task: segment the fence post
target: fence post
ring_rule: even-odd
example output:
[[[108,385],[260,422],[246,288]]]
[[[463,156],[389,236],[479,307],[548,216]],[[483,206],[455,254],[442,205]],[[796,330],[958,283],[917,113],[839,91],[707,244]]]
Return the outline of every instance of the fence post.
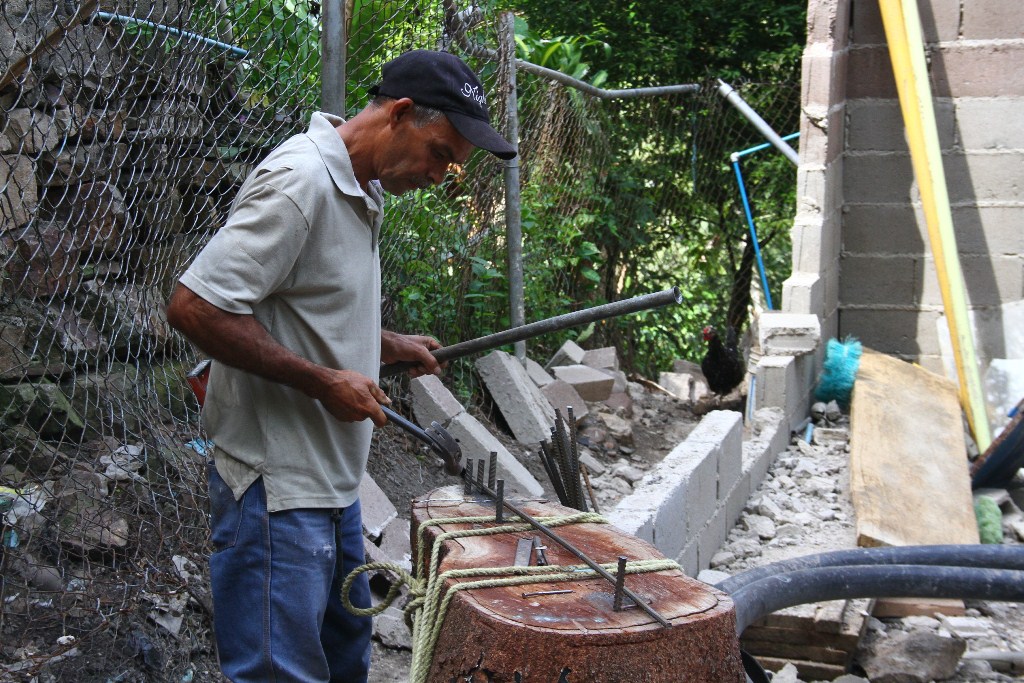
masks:
[[[506,201],[505,214],[509,287],[510,327],[522,326],[525,322],[524,283],[523,275],[519,159],[519,155],[504,162],[504,178]],[[501,16],[500,42],[501,48],[501,73],[505,74],[506,110],[506,137],[518,151],[518,138],[519,132],[515,52],[514,13],[505,11]],[[514,344],[516,358],[524,362],[526,354],[526,341],[521,341]]]
[[[344,0],[324,0],[322,6],[321,53],[322,57],[321,88],[321,111],[341,116],[345,116],[346,54],[347,38],[345,34],[346,21]]]

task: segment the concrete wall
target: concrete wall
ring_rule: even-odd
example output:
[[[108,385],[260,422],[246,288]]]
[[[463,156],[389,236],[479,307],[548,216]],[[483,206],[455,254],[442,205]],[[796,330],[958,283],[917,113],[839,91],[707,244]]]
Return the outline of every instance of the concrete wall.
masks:
[[[942,371],[940,338],[936,323],[942,316],[942,302],[913,174],[877,0],[812,0],[809,6],[809,35],[804,61],[804,123],[801,142],[800,205],[794,228],[794,275],[783,299],[788,310],[819,313],[823,320],[822,334],[854,335],[873,349],[916,361],[933,370]],[[928,54],[935,110],[955,228],[971,309],[990,318],[1000,304],[1020,300],[1024,294],[1024,55],[1024,13],[1018,0],[920,0],[919,5]],[[981,339],[979,347],[992,349],[992,342]]]

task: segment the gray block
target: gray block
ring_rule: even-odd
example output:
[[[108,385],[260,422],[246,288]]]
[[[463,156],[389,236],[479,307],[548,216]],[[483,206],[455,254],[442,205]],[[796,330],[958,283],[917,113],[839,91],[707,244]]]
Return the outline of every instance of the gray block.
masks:
[[[615,382],[612,377],[600,371],[581,364],[554,367],[553,370],[555,377],[572,385],[582,398],[587,401],[602,401],[607,399],[610,395]]]
[[[730,526],[726,523],[727,512],[724,506],[719,507],[703,528],[697,533],[698,553],[698,565],[701,570],[709,568],[711,559],[718,551],[725,542]]]
[[[616,347],[602,347],[604,348],[586,350],[580,362],[582,364],[597,369],[606,369],[616,371],[619,369],[619,361]]]
[[[362,511],[363,534],[375,542],[389,523],[398,516],[397,510],[383,491],[368,474],[364,474],[359,487],[359,495]]]
[[[676,397],[685,402],[692,402],[693,398],[694,377],[692,374],[684,372],[661,372],[659,375],[658,384],[663,387]]]
[[[446,425],[452,418],[464,411],[464,407],[444,385],[436,375],[425,375],[411,380],[410,385],[413,411],[417,421],[420,425],[425,427],[436,421],[442,425]]]
[[[815,352],[820,343],[820,324],[816,314],[800,314],[770,311],[761,315],[758,324],[758,338],[763,355],[801,355]]]
[[[578,364],[582,362],[585,352],[578,344],[571,340],[567,340],[552,357],[545,366],[546,370],[557,366],[566,365]]]
[[[699,364],[688,360],[680,359],[673,360],[672,372],[687,374],[691,374],[702,373],[701,369]]]
[[[525,360],[525,368],[530,379],[539,387],[543,387],[555,381],[555,379],[537,362],[527,357]]]
[[[550,429],[554,424],[554,410],[527,374],[523,366],[513,356],[501,351],[495,351],[478,359],[475,364],[490,393],[506,420],[516,439],[523,444],[535,444],[550,437]]]
[[[536,479],[478,420],[468,413],[463,412],[452,419],[446,429],[459,442],[463,455],[463,465],[470,458],[477,460],[482,458],[485,464],[484,481],[488,480],[489,455],[492,451],[497,453],[498,471],[495,477],[506,481],[505,490],[508,493],[518,492],[529,496],[541,496],[544,492],[542,487]]]
[[[696,540],[687,544],[676,559],[683,571],[687,576],[694,577],[700,572],[699,561],[699,545]]]
[[[541,392],[548,400],[553,409],[559,411],[564,419],[568,418],[567,406],[572,408],[574,419],[577,424],[589,414],[587,405],[573,386],[560,379],[541,387]]]
[[[719,411],[708,412],[688,436],[686,441],[692,443],[710,443],[719,445],[718,469],[717,474],[718,487],[717,499],[723,500],[739,479],[742,471],[743,427],[742,413],[733,411]]]

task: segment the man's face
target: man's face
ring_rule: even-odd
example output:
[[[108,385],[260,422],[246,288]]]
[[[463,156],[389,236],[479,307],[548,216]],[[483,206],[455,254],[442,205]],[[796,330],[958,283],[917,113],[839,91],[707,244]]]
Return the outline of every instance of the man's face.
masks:
[[[474,147],[456,131],[445,116],[420,128],[414,125],[411,111],[405,111],[392,125],[388,143],[382,151],[378,168],[378,178],[383,188],[390,193],[398,194],[439,184],[444,180],[452,166],[465,163]]]

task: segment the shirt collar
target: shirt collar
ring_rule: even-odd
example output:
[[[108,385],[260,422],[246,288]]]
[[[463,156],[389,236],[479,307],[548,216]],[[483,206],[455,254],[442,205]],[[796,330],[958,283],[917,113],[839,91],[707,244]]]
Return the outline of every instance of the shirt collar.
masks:
[[[356,197],[369,198],[378,212],[383,204],[383,193],[377,180],[372,180],[368,185],[368,192],[364,192],[355,176],[350,157],[344,142],[335,128],[344,123],[344,119],[328,113],[316,112],[312,115],[307,135],[318,149],[336,187],[345,194]]]

